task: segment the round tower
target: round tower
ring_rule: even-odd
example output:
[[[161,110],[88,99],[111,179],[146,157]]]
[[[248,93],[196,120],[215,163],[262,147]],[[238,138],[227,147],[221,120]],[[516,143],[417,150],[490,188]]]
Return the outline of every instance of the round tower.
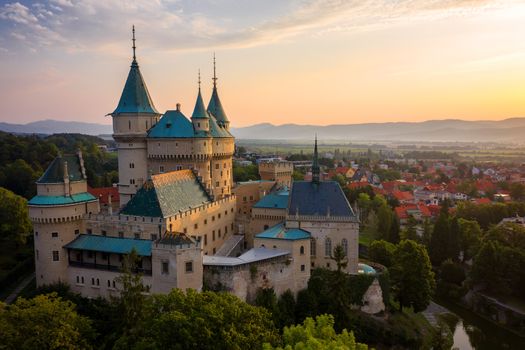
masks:
[[[118,153],[119,183],[120,205],[125,205],[142,185],[148,176],[147,163],[147,144],[146,139],[148,130],[158,122],[161,114],[155,108],[137,63],[135,51],[135,31],[133,26],[133,58],[130,70],[118,105],[114,112],[110,114],[113,119],[113,137],[117,143]]]
[[[46,171],[37,182],[37,195],[28,202],[29,216],[33,224],[34,232],[35,266],[37,286],[68,280],[67,274],[68,260],[67,250],[62,247],[76,238],[82,231],[82,218],[86,214],[99,212],[99,200],[87,192],[86,176],[80,151],[77,155],[65,156],[58,156],[50,165]]]

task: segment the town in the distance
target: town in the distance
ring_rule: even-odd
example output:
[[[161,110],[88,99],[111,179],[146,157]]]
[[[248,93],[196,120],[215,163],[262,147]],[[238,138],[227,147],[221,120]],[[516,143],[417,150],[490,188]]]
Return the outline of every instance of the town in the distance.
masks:
[[[215,54],[211,84],[195,74],[194,106],[182,106],[174,100],[173,109],[159,112],[141,71],[133,33],[131,66],[115,109],[108,115],[113,125],[112,137],[101,138],[77,134],[35,135],[0,134],[2,169],[0,178],[3,221],[14,219],[24,223],[2,228],[1,281],[7,301],[21,310],[30,307],[17,300],[38,300],[31,303],[56,302],[57,295],[80,305],[74,312],[92,317],[97,336],[71,335],[79,348],[146,348],[214,348],[263,348],[304,349],[291,340],[294,334],[304,343],[310,337],[323,338],[323,330],[307,327],[331,328],[329,341],[343,349],[390,348],[448,349],[468,343],[474,349],[520,348],[525,332],[525,151],[517,145],[422,142],[362,142],[323,140],[313,132],[309,141],[236,140],[230,126],[226,101],[221,101]],[[7,327],[9,344],[25,344],[19,326]],[[15,308],[0,305],[0,319],[16,325]],[[188,331],[203,325],[216,322],[202,339]],[[176,339],[163,339],[165,332],[180,328]],[[262,315],[253,310],[234,311],[255,305],[266,309]],[[120,319],[107,321],[105,308]],[[25,348],[40,348],[33,342]]]

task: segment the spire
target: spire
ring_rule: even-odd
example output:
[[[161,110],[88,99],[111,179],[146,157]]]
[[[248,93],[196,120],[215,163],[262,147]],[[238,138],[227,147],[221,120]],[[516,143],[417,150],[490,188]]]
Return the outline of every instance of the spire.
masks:
[[[133,58],[131,66],[122,94],[117,107],[111,115],[116,115],[122,113],[137,113],[160,114],[156,109],[151,98],[141,73],[136,58],[136,48],[135,29],[133,25],[132,30],[132,40]]]
[[[207,111],[214,116],[220,126],[224,126],[228,127],[229,121],[225,113],[221,102],[218,95],[217,86],[217,82],[218,78],[216,76],[216,60],[214,52],[213,61],[213,67],[214,71],[212,81],[213,79],[213,89],[211,98],[208,105]]]
[[[200,71],[199,69],[198,78],[198,94],[194,110],[191,118],[194,119],[207,119],[208,117],[203,101],[201,93],[201,87],[200,89],[201,82],[200,75]]]
[[[317,135],[315,135],[315,142],[313,158],[312,167],[312,183],[314,183],[319,184],[320,180],[320,169],[318,161],[318,152],[317,139]]]
[[[213,58],[213,76],[212,81],[213,79],[213,83],[214,91],[216,88],[216,83],[217,79],[216,74],[216,60],[215,53],[214,51]]]
[[[132,38],[133,46],[132,44],[133,54],[133,62],[137,63],[136,62],[136,49],[135,28],[133,24],[132,29]]]

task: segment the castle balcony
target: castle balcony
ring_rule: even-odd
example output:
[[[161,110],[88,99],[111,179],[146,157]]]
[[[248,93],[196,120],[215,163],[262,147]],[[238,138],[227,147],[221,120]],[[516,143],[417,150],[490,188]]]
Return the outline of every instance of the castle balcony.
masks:
[[[134,250],[138,256],[137,265],[133,271],[148,276],[152,276],[151,251],[151,240],[146,240],[89,235],[81,234],[76,239],[64,246],[68,252],[68,262],[69,266],[82,268],[116,272],[122,272],[126,255],[128,255]]]

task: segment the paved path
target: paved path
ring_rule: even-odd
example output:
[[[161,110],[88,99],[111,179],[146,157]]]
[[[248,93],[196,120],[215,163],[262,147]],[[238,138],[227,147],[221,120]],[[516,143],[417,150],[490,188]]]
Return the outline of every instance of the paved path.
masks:
[[[9,304],[16,300],[16,299],[18,295],[35,277],[35,273],[33,272],[32,274],[23,279],[20,283],[14,290],[5,300],[6,303]]]
[[[436,327],[437,325],[437,315],[445,313],[450,313],[450,311],[444,307],[435,303],[435,302],[431,301],[428,307],[422,313],[423,315],[432,326]]]

